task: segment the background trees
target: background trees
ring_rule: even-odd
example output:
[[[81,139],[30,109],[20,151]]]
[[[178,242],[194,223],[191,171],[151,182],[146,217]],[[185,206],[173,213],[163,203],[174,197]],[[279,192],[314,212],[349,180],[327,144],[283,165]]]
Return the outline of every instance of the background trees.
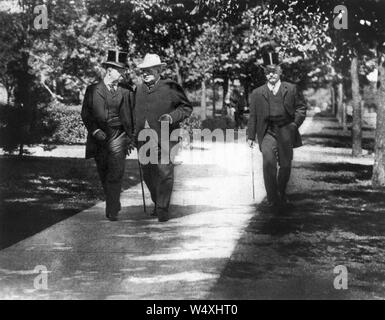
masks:
[[[372,86],[376,94],[377,124],[373,186],[385,186],[384,143],[385,128],[384,55],[385,27],[383,14],[385,3],[379,0],[358,1],[336,0],[224,0],[146,0],[47,0],[49,23],[47,31],[33,29],[34,7],[40,2],[33,0],[23,0],[14,10],[1,6],[0,11],[0,81],[8,93],[8,103],[6,115],[2,116],[1,135],[1,144],[11,150],[17,147],[23,152],[22,144],[38,142],[51,134],[49,128],[41,125],[51,123],[41,118],[49,115],[49,104],[56,103],[62,109],[69,105],[77,105],[81,102],[85,87],[100,76],[100,64],[107,49],[113,46],[119,46],[130,53],[130,60],[133,68],[147,52],[156,52],[167,62],[166,75],[173,78],[190,90],[201,90],[202,117],[206,117],[207,88],[214,89],[213,104],[221,106],[216,90],[222,88],[222,107],[230,81],[239,78],[247,93],[265,81],[260,65],[262,48],[266,45],[273,44],[280,53],[287,80],[297,83],[302,88],[315,87],[329,87],[334,96],[331,109],[346,128],[346,111],[343,107],[345,96],[353,101],[353,117],[352,134],[354,155],[361,155],[361,131],[362,87],[367,81],[367,75],[377,70],[379,75]],[[348,9],[348,29],[336,29],[334,9],[337,5],[345,5]]]
[[[59,101],[68,104],[79,104],[86,86],[97,79],[105,50],[116,43],[115,33],[106,27],[106,20],[90,17],[84,1],[80,0],[68,2],[61,0],[56,0],[47,1],[49,16],[48,30],[38,30],[34,28],[34,7],[41,2],[29,0],[25,0],[13,10],[0,11],[1,19],[0,44],[3,49],[0,56],[1,64],[1,81],[8,91],[9,105],[2,108],[1,145],[10,152],[19,147],[19,154],[22,155],[24,145],[43,141],[51,136],[55,126],[50,119],[48,104]]]

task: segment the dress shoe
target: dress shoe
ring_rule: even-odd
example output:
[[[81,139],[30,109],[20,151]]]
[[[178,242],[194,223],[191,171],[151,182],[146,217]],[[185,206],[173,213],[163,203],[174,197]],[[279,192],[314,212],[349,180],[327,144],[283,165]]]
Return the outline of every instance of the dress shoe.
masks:
[[[117,214],[113,215],[114,214],[108,214],[107,212],[106,216],[108,220],[113,221],[118,221],[118,216]]]
[[[291,202],[289,200],[286,195],[282,195],[284,196],[280,196],[280,201],[279,205],[281,209],[285,210],[289,210],[294,209],[294,204]]]
[[[278,202],[267,201],[263,201],[258,207],[259,210],[263,213],[277,214],[279,210],[280,207]]]
[[[168,211],[160,209],[158,211],[157,209],[158,221],[161,222],[165,222],[169,220],[170,219]]]

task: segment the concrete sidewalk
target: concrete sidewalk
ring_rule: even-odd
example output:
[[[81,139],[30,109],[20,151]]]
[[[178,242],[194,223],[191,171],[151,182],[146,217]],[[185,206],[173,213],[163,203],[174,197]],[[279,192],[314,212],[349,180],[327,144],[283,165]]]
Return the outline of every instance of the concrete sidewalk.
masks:
[[[262,181],[259,152],[255,151],[256,185],[256,201],[252,197],[250,162],[250,151],[245,144],[206,145],[204,151],[198,150],[183,151],[178,158],[184,163],[177,166],[172,206],[173,219],[166,223],[161,223],[143,212],[140,184],[122,193],[122,210],[119,222],[108,222],[104,215],[104,202],[86,210],[0,252],[0,299],[203,299],[208,296],[219,277],[244,229],[255,212],[255,202],[261,201],[265,195]],[[39,274],[35,271],[36,265],[47,269],[47,290],[34,288],[34,281]],[[210,157],[216,164],[206,164]],[[198,164],[190,164],[193,157]],[[229,157],[221,157],[223,151]],[[147,193],[147,204],[151,203]]]

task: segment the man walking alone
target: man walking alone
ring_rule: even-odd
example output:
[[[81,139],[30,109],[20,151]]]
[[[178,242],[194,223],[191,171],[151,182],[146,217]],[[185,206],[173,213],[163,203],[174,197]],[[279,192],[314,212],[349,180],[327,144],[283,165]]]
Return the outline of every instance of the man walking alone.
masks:
[[[249,147],[253,147],[257,139],[263,158],[263,170],[264,182],[267,194],[267,205],[268,209],[276,212],[277,209],[284,208],[288,203],[286,192],[286,188],[290,177],[291,169],[291,164],[293,157],[293,149],[302,145],[302,141],[298,129],[306,118],[306,107],[302,98],[295,85],[287,82],[281,82],[280,78],[282,71],[278,63],[278,54],[274,52],[267,52],[263,55],[264,67],[267,83],[253,91],[250,98],[250,117],[248,123],[247,135]]]

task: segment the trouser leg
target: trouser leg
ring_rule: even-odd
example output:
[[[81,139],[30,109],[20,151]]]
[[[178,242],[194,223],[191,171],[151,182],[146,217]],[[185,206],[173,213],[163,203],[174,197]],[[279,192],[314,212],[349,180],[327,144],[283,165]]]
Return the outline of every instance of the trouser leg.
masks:
[[[278,143],[277,147],[278,151],[278,161],[279,165],[278,176],[278,190],[282,198],[285,197],[287,185],[289,181],[291,172],[291,168],[293,156],[293,149],[292,144],[294,131],[293,133],[293,127],[289,126],[285,126],[280,128],[279,132],[277,132],[277,137]]]
[[[103,146],[99,148],[97,155],[95,159],[98,165],[98,169],[104,189],[106,200],[106,215],[109,217],[117,216],[121,208],[120,200],[120,196],[125,166],[125,159],[127,151],[127,136],[123,133],[115,132]]]
[[[103,188],[104,196],[106,197],[107,192],[106,185],[107,172],[108,170],[107,151],[104,149],[99,149],[94,159],[95,159],[98,174]]]
[[[162,209],[167,211],[169,207],[172,192],[174,181],[174,166],[171,162],[170,164],[150,164],[142,166],[143,172],[143,178],[150,192],[152,200],[156,205],[157,208]]]
[[[167,164],[157,164],[158,175],[159,179],[158,178],[157,191],[157,207],[166,211],[168,211],[169,206],[174,182],[174,164],[171,163]]]
[[[283,197],[284,197],[286,193],[287,184],[288,184],[290,177],[291,171],[291,167],[280,167],[278,173],[278,191],[282,198]]]
[[[144,183],[145,183],[150,193],[152,200],[156,207],[157,199],[157,193],[158,175],[157,164],[159,155],[158,138],[152,131],[148,131],[147,134],[146,141],[138,141],[138,152],[139,162],[143,164],[141,164],[143,176]],[[147,129],[143,129],[142,131],[149,130]]]
[[[120,197],[125,166],[125,153],[120,151],[118,152],[108,154],[108,170],[106,180],[106,188],[107,192],[106,197],[106,212],[108,215],[115,216],[117,215],[121,208]]]
[[[263,157],[263,170],[264,182],[268,201],[275,203],[278,201],[277,176],[277,142],[275,137],[269,133],[266,133],[265,137],[264,137],[261,145],[261,149]]]
[[[157,193],[158,175],[157,164],[145,164],[147,165],[142,165],[143,179],[146,185],[150,192],[152,201],[153,201],[156,206],[157,200]]]

